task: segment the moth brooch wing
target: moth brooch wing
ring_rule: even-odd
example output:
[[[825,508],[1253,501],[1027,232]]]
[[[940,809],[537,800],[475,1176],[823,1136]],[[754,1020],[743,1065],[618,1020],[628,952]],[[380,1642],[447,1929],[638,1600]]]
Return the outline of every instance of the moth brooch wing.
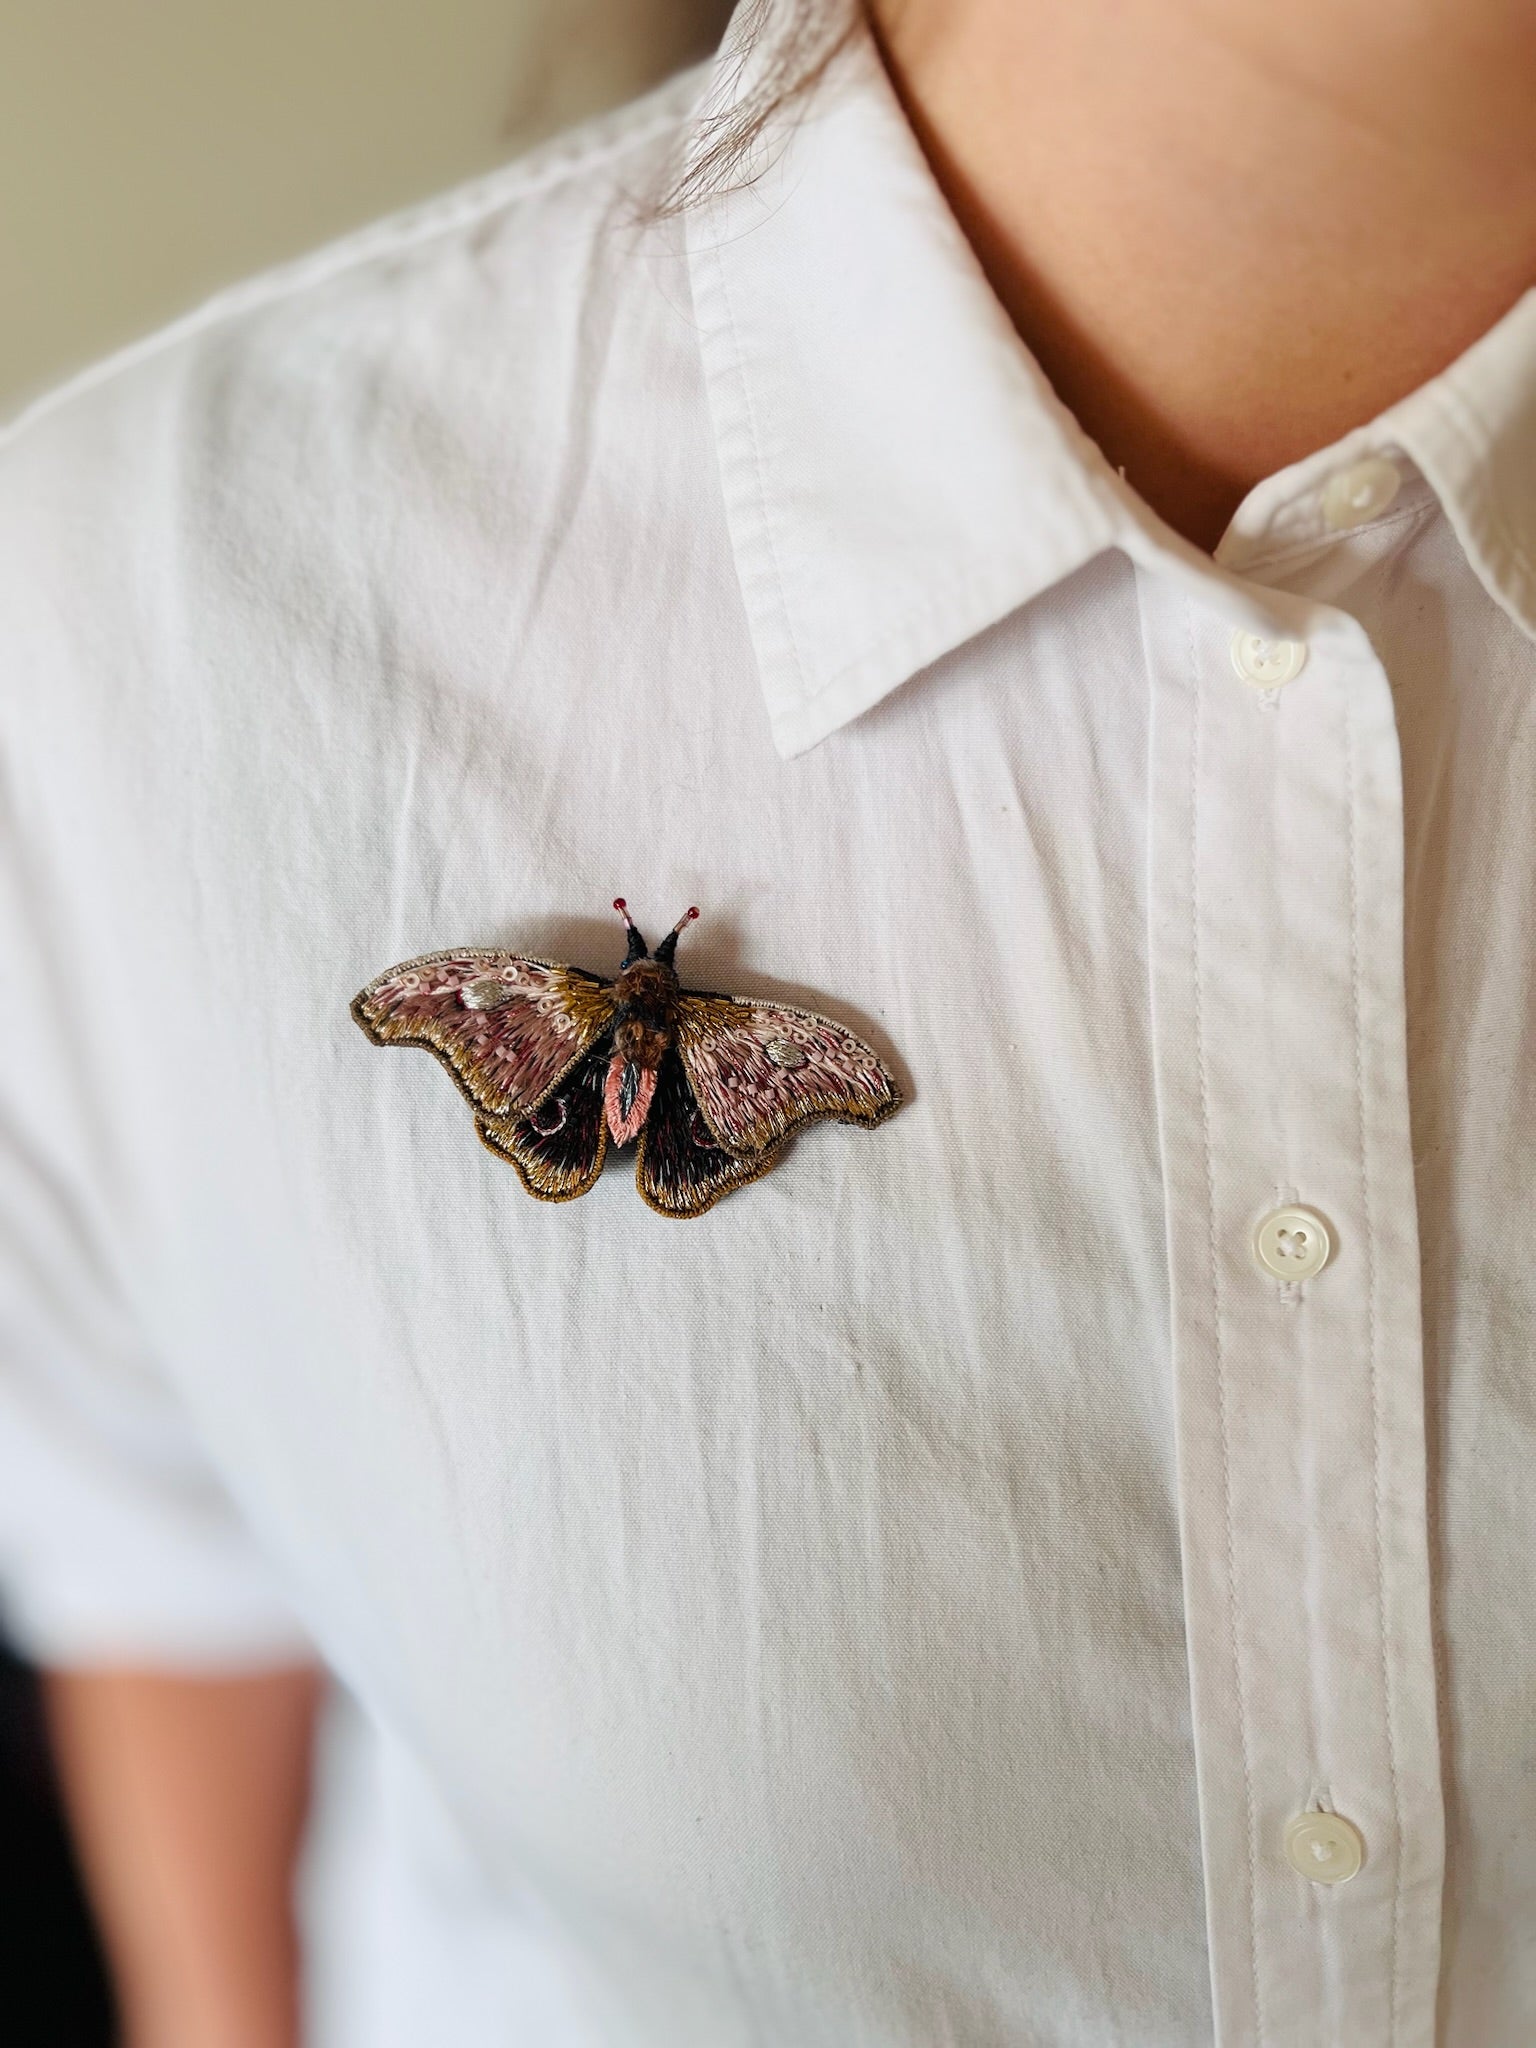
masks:
[[[515,1168],[526,1191],[542,1200],[558,1202],[573,1199],[589,1191],[601,1172],[609,1140],[603,1093],[611,1054],[611,1037],[605,1032],[591,1049],[542,1099],[535,1109],[518,1118],[500,1119],[478,1114],[475,1125],[484,1145]]]
[[[685,1219],[701,1215],[724,1195],[766,1173],[779,1157],[782,1140],[745,1155],[724,1149],[704,1119],[676,1046],[664,1054],[645,1125],[640,1135],[636,1165],[636,1184],[643,1201],[661,1214]]]
[[[350,1006],[355,1019],[375,1045],[421,1045],[441,1060],[481,1119],[516,1121],[536,1113],[611,1027],[616,1004],[611,983],[580,969],[509,952],[462,949],[425,955],[389,968],[359,993]]]
[[[896,1083],[874,1050],[847,1027],[817,1013],[772,1001],[680,989],[673,960],[678,936],[699,911],[691,909],[652,951],[618,898],[628,931],[627,954],[616,983],[569,965],[504,951],[459,949],[428,954],[387,969],[353,999],[352,1014],[372,1043],[421,1046],[440,1060],[474,1109],[477,1134],[490,1150],[513,1166],[528,1193],[558,1203],[587,1193],[601,1172],[608,1146],[638,1140],[636,1180],[647,1205],[674,1218],[700,1216],[726,1193],[767,1173],[796,1129],[821,1118],[874,1126],[900,1106]]]
[[[842,1024],[812,1011],[750,997],[688,992],[679,997],[676,1045],[703,1123],[721,1149],[742,1159],[762,1154],[807,1123],[824,1119],[869,1125],[879,1124],[901,1105],[898,1084],[873,1048]]]

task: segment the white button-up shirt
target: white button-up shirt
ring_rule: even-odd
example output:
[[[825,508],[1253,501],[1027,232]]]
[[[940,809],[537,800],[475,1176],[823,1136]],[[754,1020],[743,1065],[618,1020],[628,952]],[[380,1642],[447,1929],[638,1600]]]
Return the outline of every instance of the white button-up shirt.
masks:
[[[585,2048],[1512,2048],[1536,2029],[1536,1287],[1530,1192],[1536,1171],[1536,297],[1405,404],[1251,492],[1211,560],[1172,535],[1087,443],[1005,321],[860,33],[750,182],[675,217],[644,218],[711,88],[708,68],[505,173],[231,294],[46,403],[12,432],[0,471],[5,780],[5,1572],[12,1627],[41,1657],[265,1655],[303,1624],[401,1747],[463,1859],[442,1897],[548,1961],[563,2017],[497,2003],[394,2020],[402,2042]],[[812,1128],[769,1175],[688,1223],[644,1207],[623,1154],[579,1202],[530,1201],[432,1059],[368,1046],[347,1001],[390,962],[448,945],[502,945],[614,972],[620,892],[653,937],[694,901],[683,982],[779,995],[837,1015],[877,1044],[909,1099],[881,1129]]]

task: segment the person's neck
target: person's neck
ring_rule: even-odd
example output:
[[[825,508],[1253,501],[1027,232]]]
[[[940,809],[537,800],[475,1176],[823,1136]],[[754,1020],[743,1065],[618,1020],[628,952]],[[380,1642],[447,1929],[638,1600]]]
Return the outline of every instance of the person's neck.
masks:
[[[1365,422],[1455,360],[1536,278],[1536,10],[1488,0],[1109,0],[869,0],[882,56],[937,178],[1015,325],[1064,402],[1133,487],[1179,532],[1209,550],[1253,484]]]

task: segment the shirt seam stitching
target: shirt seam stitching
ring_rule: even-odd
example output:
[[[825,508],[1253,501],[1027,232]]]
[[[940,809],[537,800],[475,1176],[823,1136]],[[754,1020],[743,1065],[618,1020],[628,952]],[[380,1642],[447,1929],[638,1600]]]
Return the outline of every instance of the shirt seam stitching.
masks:
[[[1428,520],[1439,509],[1437,497],[1432,493],[1428,500],[1385,518],[1368,522],[1353,528],[1336,530],[1307,541],[1293,541],[1251,558],[1237,568],[1222,563],[1234,574],[1245,577],[1254,571],[1285,567],[1310,554],[1324,552],[1357,535],[1381,535]]]
[[[1350,805],[1349,861],[1350,937],[1355,1083],[1366,1264],[1367,1347],[1370,1366],[1373,1442],[1373,1521],[1379,1649],[1388,1770],[1393,1810],[1393,1876],[1388,1993],[1388,2048],[1393,2048],[1398,2038],[1399,1952],[1403,1864],[1403,1819],[1387,1630],[1382,1469],[1383,1465],[1382,1398],[1376,1292],[1378,1276],[1365,1100],[1359,928],[1358,848],[1359,824],[1354,701],[1345,693],[1345,753]]]
[[[1201,694],[1191,606],[1184,602],[1187,667],[1192,696],[1190,763],[1190,895],[1195,1038],[1207,1196],[1207,1236],[1225,1522],[1228,1637],[1238,1715],[1238,1732],[1246,1802],[1248,1941],[1255,2028],[1255,2048],[1264,2048],[1266,2026],[1259,1963],[1257,1904],[1257,1828],[1245,1682],[1237,1617],[1237,1582],[1225,1349],[1219,1278],[1220,1261],[1216,1222],[1214,1160],[1211,1136],[1209,1079],[1206,1055],[1200,936],[1201,904],[1198,861],[1199,757]]]
[[[728,281],[726,265],[717,248],[715,252],[717,290],[729,330],[736,375],[751,456],[759,520],[771,567],[778,609],[786,638],[802,703],[813,701],[820,692],[809,688],[805,664],[783,574],[763,456],[756,409],[741,342],[740,332]]]

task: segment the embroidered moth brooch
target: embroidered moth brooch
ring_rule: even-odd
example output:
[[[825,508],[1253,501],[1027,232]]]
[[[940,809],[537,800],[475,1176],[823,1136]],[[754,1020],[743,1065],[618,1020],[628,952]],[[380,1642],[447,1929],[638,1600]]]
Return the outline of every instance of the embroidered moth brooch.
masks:
[[[510,952],[458,950],[428,954],[388,969],[355,997],[351,1012],[372,1043],[424,1046],[446,1065],[474,1110],[477,1133],[490,1150],[512,1164],[529,1194],[560,1202],[585,1194],[599,1176],[608,1144],[637,1143],[636,1180],[644,1202],[666,1216],[698,1217],[722,1196],[768,1172],[795,1129],[821,1119],[874,1126],[900,1106],[898,1086],[874,1050],[845,1027],[816,1013],[771,1001],[682,989],[673,963],[677,942],[696,907],[651,951],[620,898],[614,901],[629,931],[626,956],[616,980]]]

